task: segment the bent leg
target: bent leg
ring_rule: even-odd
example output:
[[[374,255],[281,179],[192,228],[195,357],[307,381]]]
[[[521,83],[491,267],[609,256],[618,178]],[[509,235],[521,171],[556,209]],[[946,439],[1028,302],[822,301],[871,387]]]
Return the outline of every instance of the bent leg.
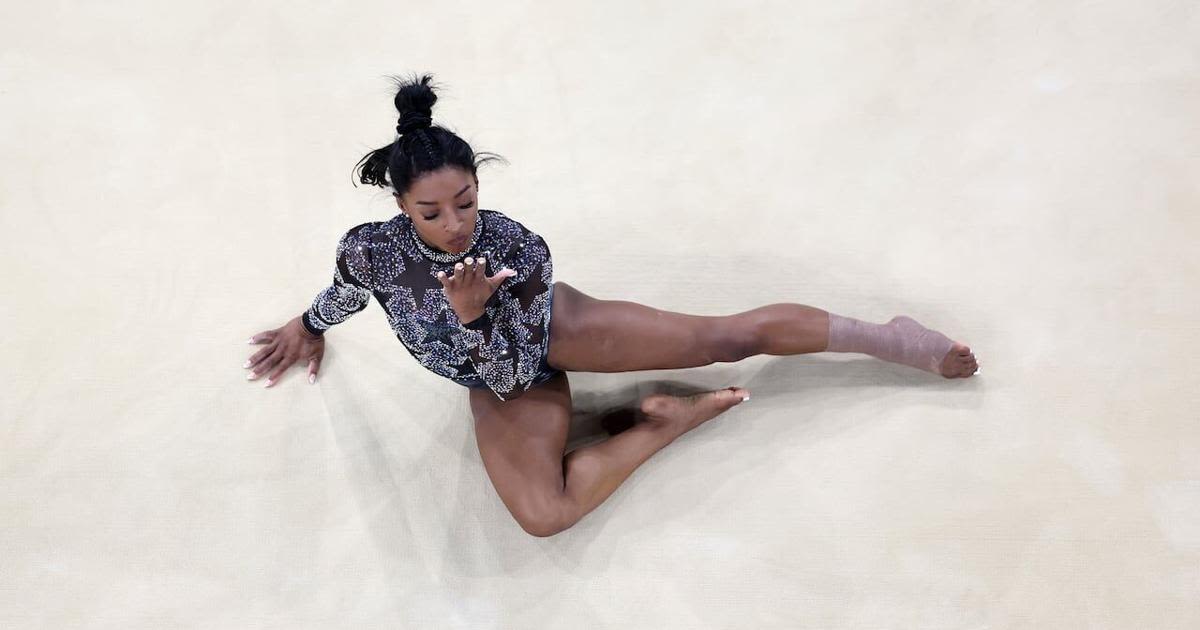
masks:
[[[567,374],[560,373],[515,399],[501,402],[486,389],[469,389],[470,404],[475,420],[476,439],[485,469],[502,501],[524,530],[534,536],[546,537],[567,529],[607,499],[626,478],[652,455],[672,441],[678,433],[658,424],[647,422],[639,423],[601,443],[581,448],[564,455],[571,415],[571,397]]]
[[[501,401],[487,388],[469,389],[469,400],[474,419],[475,436],[485,470],[504,505],[523,529],[532,535],[550,535],[569,514],[564,496],[563,456],[567,440],[572,407],[569,385],[565,374],[560,374],[531,388],[519,397],[508,401]]]

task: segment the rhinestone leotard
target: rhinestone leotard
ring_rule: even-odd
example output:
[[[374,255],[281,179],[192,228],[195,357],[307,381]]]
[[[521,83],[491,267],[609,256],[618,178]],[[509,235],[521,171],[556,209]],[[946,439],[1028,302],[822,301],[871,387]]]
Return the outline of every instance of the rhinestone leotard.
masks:
[[[364,223],[349,229],[337,243],[333,283],[318,294],[300,320],[311,334],[320,334],[366,308],[373,294],[385,311],[390,327],[412,356],[426,369],[467,387],[482,381],[503,401],[517,397],[545,376],[553,282],[551,254],[543,238],[499,211],[480,209],[472,243],[465,252],[454,254],[431,247],[418,236],[408,215],[402,212],[389,220]],[[485,314],[472,322],[460,323],[436,275],[439,270],[452,276],[454,264],[467,257],[485,256],[487,277],[508,266],[518,273],[504,281],[485,305]]]

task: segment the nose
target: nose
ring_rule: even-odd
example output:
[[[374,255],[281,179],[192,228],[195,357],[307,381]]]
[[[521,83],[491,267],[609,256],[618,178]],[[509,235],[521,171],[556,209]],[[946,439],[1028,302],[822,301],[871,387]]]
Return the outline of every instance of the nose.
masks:
[[[461,236],[465,233],[470,231],[464,229],[465,227],[465,221],[459,220],[454,224],[453,223],[449,233],[449,238],[453,239]]]

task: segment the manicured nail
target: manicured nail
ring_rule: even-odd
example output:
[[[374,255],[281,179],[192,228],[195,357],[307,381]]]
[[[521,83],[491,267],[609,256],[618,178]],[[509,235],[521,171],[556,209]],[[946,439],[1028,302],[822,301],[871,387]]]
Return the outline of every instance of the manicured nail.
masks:
[[[311,384],[315,384],[316,376],[315,374],[311,374],[309,378],[310,385]]]
[[[244,363],[243,368],[248,368],[252,365],[251,364],[250,360],[248,360]]]
[[[249,340],[248,338],[247,344],[253,344],[254,342],[254,338],[250,338]]]
[[[253,380],[257,377],[256,376],[255,372],[251,372],[246,376],[247,380]]]
[[[743,401],[747,401],[751,398],[749,397],[751,396],[747,395],[742,398]]]
[[[272,385],[273,381],[269,379],[265,382],[264,387],[269,387]]]

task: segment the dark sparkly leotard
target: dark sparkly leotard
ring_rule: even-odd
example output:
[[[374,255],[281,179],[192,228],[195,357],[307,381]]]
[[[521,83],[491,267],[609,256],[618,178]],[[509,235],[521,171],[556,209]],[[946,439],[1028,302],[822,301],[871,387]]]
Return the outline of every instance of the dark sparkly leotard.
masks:
[[[333,284],[319,293],[300,320],[311,334],[320,334],[366,308],[373,294],[383,308],[392,330],[416,360],[428,370],[470,388],[488,387],[502,400],[510,400],[560,372],[547,364],[553,286],[551,252],[542,237],[497,210],[480,209],[471,246],[458,255],[431,247],[418,236],[408,215],[402,212],[389,220],[358,224],[343,235],[337,245]],[[449,278],[457,261],[484,255],[488,278],[507,266],[518,273],[506,279],[487,302],[484,315],[471,322],[460,323],[436,274],[442,270]]]

